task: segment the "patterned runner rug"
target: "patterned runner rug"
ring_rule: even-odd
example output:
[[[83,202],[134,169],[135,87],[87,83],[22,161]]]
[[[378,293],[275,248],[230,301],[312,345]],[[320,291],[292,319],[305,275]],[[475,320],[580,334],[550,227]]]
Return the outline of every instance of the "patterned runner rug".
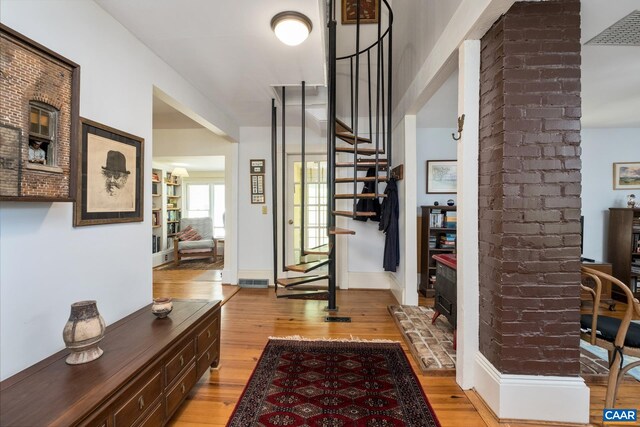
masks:
[[[228,423],[227,427],[270,426],[403,426],[416,427],[440,425],[400,345],[395,343],[295,340],[285,339],[270,339]]]

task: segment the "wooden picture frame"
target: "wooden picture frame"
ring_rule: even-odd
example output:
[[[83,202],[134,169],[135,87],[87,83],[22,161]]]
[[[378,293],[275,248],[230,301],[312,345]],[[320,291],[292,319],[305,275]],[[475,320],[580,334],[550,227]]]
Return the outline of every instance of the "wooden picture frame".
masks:
[[[623,190],[640,189],[640,162],[618,162],[613,164],[613,190]]]
[[[457,194],[457,160],[428,160],[426,163],[426,194]]]
[[[0,201],[51,202],[73,202],[76,196],[77,154],[79,113],[80,69],[79,65],[5,25],[0,24],[0,51],[11,60],[3,61],[0,73],[0,90],[3,100],[0,104],[0,150],[2,158],[0,162]],[[38,111],[45,111],[44,116],[33,118]],[[34,131],[32,127],[39,127],[38,123],[46,125]]]
[[[144,139],[81,117],[80,142],[79,152],[80,162],[78,170],[78,187],[74,212],[74,226],[82,226],[143,221],[144,187]]]
[[[253,175],[254,174],[250,175],[251,189],[251,204],[264,204],[265,202],[264,179],[264,175],[257,174]]]
[[[251,159],[250,162],[250,174],[265,174],[265,159]]]
[[[380,9],[379,0],[360,0],[360,24],[369,24],[378,23],[378,13]],[[350,24],[356,24],[357,22],[356,13],[358,0],[342,0],[341,18],[341,22],[343,25]]]

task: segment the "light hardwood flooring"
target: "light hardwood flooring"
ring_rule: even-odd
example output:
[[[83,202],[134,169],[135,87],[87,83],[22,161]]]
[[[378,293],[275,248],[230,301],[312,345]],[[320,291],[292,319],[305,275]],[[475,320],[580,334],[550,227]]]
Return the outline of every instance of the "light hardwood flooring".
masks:
[[[207,298],[224,300],[222,311],[221,363],[219,368],[204,375],[169,424],[173,426],[225,426],[270,336],[285,336],[298,335],[314,338],[328,337],[335,338],[388,339],[400,342],[415,372],[420,372],[387,309],[387,305],[398,304],[389,291],[350,290],[338,292],[339,316],[351,316],[352,323],[324,323],[326,301],[277,300],[273,289],[240,289],[234,286],[224,286],[201,271],[154,271],[154,296],[171,296],[175,298]],[[475,392],[465,392],[459,388],[453,377],[417,375],[442,426],[499,426]],[[626,384],[621,387],[618,406],[640,408],[640,384]],[[591,388],[591,415],[593,424],[599,424],[602,417],[605,387],[594,384]],[[504,426],[517,426],[517,424],[500,424]]]

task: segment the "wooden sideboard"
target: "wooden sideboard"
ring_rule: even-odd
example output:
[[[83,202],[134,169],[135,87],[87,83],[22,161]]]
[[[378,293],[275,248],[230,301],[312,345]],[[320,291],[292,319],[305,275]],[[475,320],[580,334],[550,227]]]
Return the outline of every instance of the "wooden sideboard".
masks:
[[[68,365],[64,362],[69,351],[63,350],[0,383],[0,426],[39,426],[43,425],[120,427],[125,426],[162,426],[167,422],[186,397],[199,378],[211,367],[218,366],[220,351],[220,301],[186,300],[175,300],[173,311],[166,319],[158,319],[152,314],[150,305],[141,309],[108,327],[104,338],[99,345],[105,352],[99,359],[83,365]]]

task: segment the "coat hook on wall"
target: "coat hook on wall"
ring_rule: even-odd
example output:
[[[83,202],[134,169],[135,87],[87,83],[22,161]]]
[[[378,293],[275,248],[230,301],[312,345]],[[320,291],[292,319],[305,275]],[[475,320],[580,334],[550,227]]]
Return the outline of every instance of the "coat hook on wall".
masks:
[[[456,136],[453,132],[452,134],[452,138],[456,141],[460,140],[462,136],[461,134],[463,130],[464,124],[465,116],[463,113],[462,116],[458,117],[458,128],[457,132],[458,134],[457,138]]]

